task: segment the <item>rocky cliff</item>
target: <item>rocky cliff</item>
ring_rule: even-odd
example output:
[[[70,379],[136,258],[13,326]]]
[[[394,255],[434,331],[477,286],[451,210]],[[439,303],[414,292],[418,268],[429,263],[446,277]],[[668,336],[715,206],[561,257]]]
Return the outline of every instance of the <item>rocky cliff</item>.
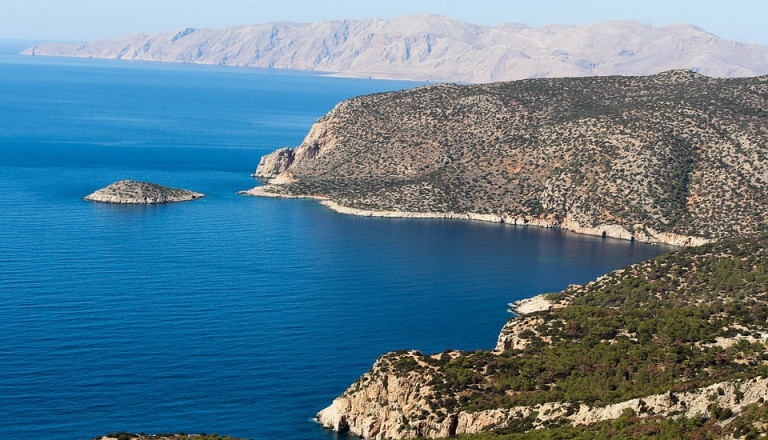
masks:
[[[416,351],[388,353],[377,360],[372,369],[316,416],[323,426],[371,439],[441,437],[481,432],[544,432],[563,426],[587,426],[631,414],[635,423],[657,423],[670,417],[699,419],[690,426],[682,421],[676,436],[684,437],[709,419],[724,437],[739,432],[763,432],[768,425],[752,420],[755,411],[765,412],[768,389],[768,234],[755,238],[716,243],[669,254],[610,273],[593,282],[522,302],[516,309],[519,314],[503,328],[495,351],[456,352],[428,355]]]
[[[724,40],[693,26],[680,24],[655,27],[627,20],[580,26],[557,25],[534,28],[519,24],[505,24],[494,27],[485,27],[433,15],[418,15],[390,19],[345,20],[313,23],[271,23],[215,29],[180,29],[172,32],[150,35],[140,34],[83,44],[43,44],[32,47],[22,53],[29,55],[66,56],[244,66],[285,69],[305,69],[365,77],[393,78],[434,81],[483,82],[545,77],[627,75],[646,75],[679,68],[692,69],[711,76],[726,77],[768,74],[768,47]]]
[[[364,215],[469,217],[523,225],[561,227],[588,234],[692,246],[712,239],[751,234],[768,214],[768,78],[713,79],[688,71],[672,71],[648,77],[619,77],[540,79],[470,86],[438,85],[359,97],[341,103],[317,121],[301,145],[265,156],[255,174],[276,180],[257,192],[288,196],[314,195],[330,199],[328,205],[339,211]]]
[[[83,198],[86,200],[96,202],[122,204],[157,204],[188,201],[194,200],[205,197],[206,195],[187,190],[172,188],[152,183],[127,180],[120,180]]]

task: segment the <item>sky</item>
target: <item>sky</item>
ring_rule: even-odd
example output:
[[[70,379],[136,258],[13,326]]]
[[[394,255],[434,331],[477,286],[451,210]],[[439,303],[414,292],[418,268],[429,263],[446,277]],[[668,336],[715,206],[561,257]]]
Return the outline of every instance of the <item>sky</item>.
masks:
[[[59,41],[89,41],[137,33],[165,32],[184,27],[220,27],[278,21],[305,22],[376,17],[385,18],[422,13],[434,13],[477,24],[493,26],[502,23],[522,23],[533,26],[552,24],[587,24],[619,19],[631,19],[656,26],[674,23],[690,23],[725,39],[768,45],[768,0],[737,0],[723,1],[701,0],[473,0],[378,0],[274,0],[270,1],[248,0],[0,0],[0,39]]]

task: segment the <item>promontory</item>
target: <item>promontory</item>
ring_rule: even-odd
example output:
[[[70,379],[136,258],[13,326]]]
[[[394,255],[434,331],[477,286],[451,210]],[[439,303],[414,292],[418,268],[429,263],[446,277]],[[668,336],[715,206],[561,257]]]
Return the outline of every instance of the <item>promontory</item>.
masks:
[[[121,180],[84,197],[85,200],[104,203],[127,204],[157,204],[197,200],[206,196],[203,194],[183,189],[171,188],[153,183],[128,180]]]
[[[329,208],[358,215],[420,217],[453,217],[560,228],[593,235],[688,246],[756,232],[768,213],[768,77],[719,79],[680,69],[650,76],[538,79],[477,85],[444,84],[358,97],[343,102],[317,121],[299,147],[281,149],[263,158],[255,174],[272,182],[249,192],[253,195],[324,197]]]

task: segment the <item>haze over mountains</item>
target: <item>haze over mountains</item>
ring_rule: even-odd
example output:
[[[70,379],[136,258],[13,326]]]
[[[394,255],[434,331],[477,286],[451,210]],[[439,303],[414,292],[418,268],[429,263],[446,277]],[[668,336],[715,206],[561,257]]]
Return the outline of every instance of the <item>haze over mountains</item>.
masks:
[[[189,28],[154,35],[138,34],[83,44],[46,43],[29,48],[22,53],[28,55],[83,57],[326,71],[351,76],[477,83],[528,78],[619,75],[649,75],[672,69],[686,68],[712,77],[738,77],[768,74],[768,47],[725,40],[692,25],[680,24],[656,27],[628,20],[580,26],[556,25],[534,28],[521,24],[504,24],[494,27],[480,26],[435,15],[418,15],[389,19],[344,20],[301,24],[295,23],[270,23],[214,29]]]

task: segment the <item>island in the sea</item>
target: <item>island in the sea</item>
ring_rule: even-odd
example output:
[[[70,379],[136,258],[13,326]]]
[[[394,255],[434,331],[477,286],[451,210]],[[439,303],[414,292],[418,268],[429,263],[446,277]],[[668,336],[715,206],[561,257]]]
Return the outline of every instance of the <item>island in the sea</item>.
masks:
[[[204,194],[182,189],[172,188],[153,183],[128,180],[120,180],[83,198],[86,200],[105,203],[126,204],[157,204],[197,200],[206,196]]]

